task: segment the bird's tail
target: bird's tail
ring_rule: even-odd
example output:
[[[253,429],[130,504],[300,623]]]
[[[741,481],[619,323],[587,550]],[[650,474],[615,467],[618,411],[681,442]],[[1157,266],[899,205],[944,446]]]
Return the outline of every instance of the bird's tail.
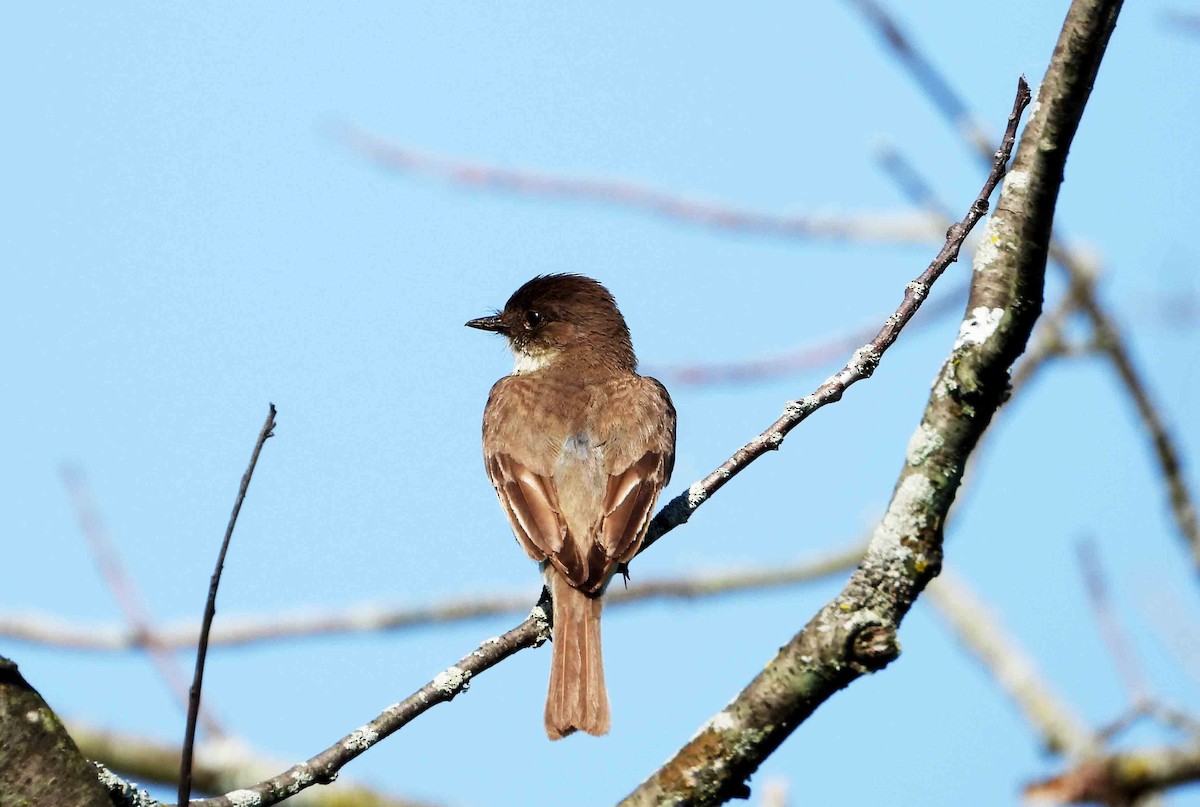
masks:
[[[579,729],[591,735],[606,735],[610,726],[610,712],[602,665],[600,620],[601,602],[600,597],[591,597],[575,588],[555,570],[549,574],[553,599],[553,631],[551,671],[545,714],[545,728],[550,740],[558,740]]]

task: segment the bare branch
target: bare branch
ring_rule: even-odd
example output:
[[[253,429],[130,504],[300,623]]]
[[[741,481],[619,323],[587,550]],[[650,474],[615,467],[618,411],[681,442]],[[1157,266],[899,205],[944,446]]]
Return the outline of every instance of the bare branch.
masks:
[[[776,357],[723,363],[699,363],[647,367],[644,371],[673,387],[735,385],[767,381],[797,374],[823,366],[843,356],[869,340],[878,332],[878,318],[842,334],[825,337]],[[960,311],[966,296],[967,288],[965,282],[925,304],[908,328],[910,333],[919,326],[935,323],[950,313]]]
[[[439,155],[403,146],[357,127],[345,127],[341,136],[352,149],[382,167],[398,172],[426,176],[457,186],[545,198],[600,203],[643,211],[668,219],[712,229],[790,239],[898,243],[933,243],[939,234],[926,215],[918,213],[818,215],[776,214],[751,210],[672,193],[625,180],[566,177],[528,169],[513,169]]]
[[[181,747],[127,733],[104,730],[70,720],[68,730],[84,755],[114,770],[143,782],[174,784],[177,778]],[[241,783],[266,779],[285,765],[277,761],[265,758],[238,741],[219,739],[200,743],[195,747],[193,781],[196,790],[209,793],[219,793],[234,789]],[[379,791],[340,780],[334,789],[311,789],[289,801],[289,807],[334,807],[351,804],[367,807],[432,807],[428,803],[389,796]]]
[[[379,716],[355,730],[319,754],[259,784],[229,792],[223,796],[192,801],[192,807],[241,807],[248,804],[264,807],[278,803],[315,784],[327,784],[335,779],[343,766],[435,705],[449,701],[468,688],[473,678],[523,649],[540,645],[549,638],[548,598],[543,598],[523,623],[501,636],[485,640],[478,648],[439,674],[408,698],[385,709]]]
[[[392,607],[364,604],[333,613],[304,613],[225,619],[210,632],[209,647],[229,646],[339,634],[393,631],[487,618],[495,615],[527,611],[530,597],[526,591],[455,599],[413,607]],[[788,565],[726,569],[718,573],[702,573],[637,581],[626,588],[612,588],[606,595],[606,608],[664,599],[692,599],[790,585],[818,579],[853,567],[862,558],[865,542]],[[182,648],[196,645],[198,629],[195,625],[166,627],[151,636],[112,626],[89,626],[64,623],[43,616],[0,616],[0,636],[71,649],[127,651],[152,638],[160,647]]]
[[[1044,153],[1039,147],[1046,130],[1073,132],[1072,113],[1078,115],[1073,92],[1044,94],[1012,168],[1019,181],[1007,180],[982,242],[991,247],[977,251],[969,311],[953,350],[935,384],[924,419],[909,446],[906,463],[885,516],[876,529],[864,559],[840,595],[821,610],[732,702],[706,723],[680,751],[622,803],[630,807],[665,803],[714,804],[749,793],[743,781],[824,701],[859,676],[887,665],[899,652],[895,631],[916,597],[940,567],[942,528],[970,452],[1006,395],[1008,368],[1023,348],[1039,312],[1045,257],[1045,237],[1038,245],[1038,231],[1048,233],[1058,186],[1044,177],[1060,177],[1066,142]],[[980,210],[1005,168],[1021,112],[1029,101],[1028,89],[1022,79],[997,162],[972,210]],[[950,235],[962,240],[967,222],[951,228]]]
[[[194,678],[190,692],[186,727],[180,765],[179,788],[179,804],[187,804],[190,798],[192,775],[192,761],[197,719],[200,707],[202,683],[210,629],[215,615],[216,596],[225,559],[234,529],[259,457],[266,440],[273,436],[276,411],[274,404],[269,404],[269,412],[255,444],[247,469],[244,473],[211,579],[200,631]]]
[[[1200,568],[1200,522],[1195,504],[1182,471],[1179,451],[1152,399],[1147,386],[1136,367],[1126,341],[1112,318],[1099,303],[1093,287],[1095,271],[1088,260],[1053,237],[1049,249],[1050,258],[1067,273],[1074,293],[1079,294],[1079,306],[1094,327],[1096,340],[1112,364],[1130,397],[1153,445],[1157,461],[1166,486],[1171,509],[1180,535],[1187,543],[1195,564]],[[990,142],[973,123],[966,103],[953,89],[947,80],[876,0],[848,0],[878,32],[893,54],[948,122],[983,160],[990,160],[994,149]]]
[[[697,507],[744,467],[768,450],[777,450],[789,432],[821,407],[839,400],[851,385],[872,375],[885,351],[891,346],[927,296],[932,285],[957,258],[965,237],[988,209],[988,198],[1004,175],[1020,115],[1028,101],[1028,90],[1022,79],[1018,100],[1010,117],[1002,148],[995,154],[995,162],[982,190],[964,218],[949,229],[943,248],[922,274],[908,285],[902,302],[871,341],[859,348],[845,367],[806,397],[789,403],[783,414],[774,424],[737,452],[717,469],[667,504],[650,525],[643,549],[651,545],[669,528],[686,522]]]

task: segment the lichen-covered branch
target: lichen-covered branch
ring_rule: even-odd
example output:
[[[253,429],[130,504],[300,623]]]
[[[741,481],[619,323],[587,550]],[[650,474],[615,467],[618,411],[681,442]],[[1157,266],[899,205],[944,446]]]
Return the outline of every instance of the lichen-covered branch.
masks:
[[[1196,566],[1200,569],[1200,523],[1195,502],[1183,473],[1179,450],[1150,394],[1149,387],[1134,361],[1132,352],[1113,317],[1102,307],[1094,288],[1095,272],[1089,261],[1052,236],[1049,249],[1050,258],[1067,273],[1071,286],[1070,293],[1078,298],[1079,307],[1092,325],[1097,345],[1108,359],[1132,402],[1153,446],[1160,473],[1167,489],[1168,500],[1179,534],[1188,545]],[[965,101],[880,4],[872,0],[848,0],[878,32],[887,46],[946,120],[983,159],[989,159],[994,147],[973,120]]]
[[[896,630],[917,596],[940,568],[944,519],[953,500],[967,459],[1007,393],[1009,368],[1024,348],[1041,308],[1045,266],[1053,217],[1067,152],[1080,119],[1121,4],[1099,0],[1077,0],[1072,5],[1039,94],[1039,102],[1025,132],[976,256],[968,312],[950,355],[934,385],[922,422],[914,435],[888,510],[876,529],[865,558],[840,595],[826,605],[734,700],[704,725],[684,747],[625,800],[624,805],[715,804],[747,793],[745,780],[821,703],[864,673],[882,668],[898,654]]]
[[[84,756],[137,781],[172,785],[176,783],[181,746],[130,734],[99,729],[89,725],[68,721],[67,728]],[[276,761],[264,758],[240,742],[223,738],[198,744],[195,749],[193,784],[199,792],[222,793],[246,783],[265,780],[286,766]],[[350,804],[360,807],[431,807],[430,803],[392,797],[373,789],[340,781],[337,788],[329,789],[310,789],[288,800],[289,807],[343,807]]]
[[[389,707],[374,719],[356,729],[317,755],[257,784],[242,787],[218,797],[190,801],[192,807],[243,807],[249,804],[264,807],[278,803],[315,784],[327,784],[335,779],[342,767],[437,704],[449,701],[469,687],[473,678],[522,649],[539,645],[549,638],[548,601],[542,601],[522,624],[502,635],[486,640],[475,650],[442,672],[406,699]]]
[[[895,342],[904,326],[910,321],[928,295],[932,285],[958,257],[964,240],[974,226],[987,213],[989,197],[1004,175],[1021,113],[1028,102],[1029,92],[1022,78],[1017,98],[1001,147],[996,153],[993,167],[980,193],[963,219],[949,228],[944,246],[922,274],[907,285],[902,302],[871,340],[855,351],[850,361],[808,396],[788,403],[783,414],[767,429],[740,449],[722,465],[666,505],[652,521],[642,547],[643,551],[669,530],[687,521],[696,508],[745,467],[767,451],[778,450],[789,432],[820,408],[840,400],[850,386],[871,376],[885,353]]]
[[[25,681],[16,664],[0,656],[0,805],[56,805],[60,807],[112,807],[112,802],[98,777],[96,768],[82,755],[57,716],[35,689]]]

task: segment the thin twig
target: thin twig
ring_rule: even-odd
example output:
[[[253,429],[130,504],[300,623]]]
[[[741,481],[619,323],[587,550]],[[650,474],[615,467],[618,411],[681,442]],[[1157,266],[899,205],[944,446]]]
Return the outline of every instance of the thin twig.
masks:
[[[225,559],[234,529],[261,451],[267,439],[272,438],[275,425],[276,407],[269,403],[269,412],[255,444],[247,469],[242,478],[211,580],[200,630],[195,671],[190,693],[187,720],[180,765],[179,790],[179,805],[187,805],[190,798],[192,778],[192,766],[196,726],[200,706],[203,675],[208,643],[208,637],[215,614],[216,596]]]
[[[778,449],[789,432],[819,408],[839,400],[850,386],[872,374],[884,353],[895,341],[904,325],[911,319],[929,293],[930,287],[957,258],[965,237],[988,209],[988,199],[1005,174],[1021,113],[1030,100],[1028,88],[1022,78],[1019,92],[1007,125],[1001,148],[995,152],[993,166],[979,194],[962,220],[948,228],[945,244],[923,273],[906,287],[904,299],[873,339],[858,349],[844,368],[806,397],[789,403],[781,417],[770,427],[740,449],[717,469],[667,504],[651,524],[642,549],[653,544],[665,531],[664,527],[685,523],[696,508],[750,462],[767,451]]]
[[[149,609],[139,588],[123,564],[93,497],[85,476],[77,469],[64,467],[60,469],[61,479],[70,499],[82,532],[100,571],[124,616],[130,632],[149,656],[154,667],[184,710],[188,709],[189,695],[186,674],[175,656],[157,640]],[[218,738],[224,734],[222,727],[212,716],[208,707],[200,712],[200,719],[209,733]]]
[[[341,135],[350,148],[388,170],[431,177],[456,186],[497,191],[544,198],[595,202],[640,210],[668,219],[719,230],[792,239],[898,243],[933,243],[938,232],[922,214],[831,215],[775,214],[684,196],[625,180],[567,177],[529,169],[515,169],[449,157],[407,147],[358,127],[346,126]]]
[[[869,322],[844,333],[827,336],[778,356],[759,360],[747,360],[723,363],[697,363],[652,366],[645,369],[645,373],[655,377],[672,387],[701,386],[741,385],[764,382],[794,375],[829,364],[870,339],[878,332],[878,317]],[[919,326],[933,324],[949,314],[960,311],[966,297],[967,283],[962,283],[923,305],[920,315],[909,326],[910,333]]]

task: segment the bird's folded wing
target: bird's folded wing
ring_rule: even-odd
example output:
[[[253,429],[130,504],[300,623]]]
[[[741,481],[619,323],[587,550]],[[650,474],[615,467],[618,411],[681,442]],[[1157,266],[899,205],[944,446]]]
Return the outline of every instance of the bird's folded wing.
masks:
[[[487,458],[486,468],[516,537],[529,556],[539,562],[555,556],[562,550],[568,529],[561,515],[554,487],[550,480],[533,472],[506,453],[497,453]]]
[[[607,557],[616,562],[628,562],[637,553],[651,518],[656,501],[669,473],[663,453],[650,450],[621,473],[611,475],[605,498],[604,512],[597,541]]]

